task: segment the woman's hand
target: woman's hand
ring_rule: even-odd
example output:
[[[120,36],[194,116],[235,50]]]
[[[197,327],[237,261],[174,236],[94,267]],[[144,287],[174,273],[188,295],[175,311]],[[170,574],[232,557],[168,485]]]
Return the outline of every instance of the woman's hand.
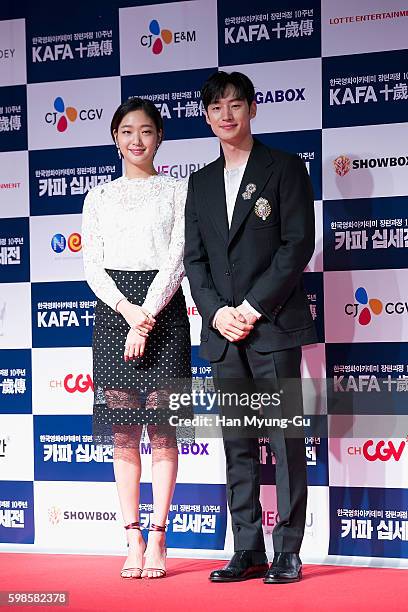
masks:
[[[140,332],[145,337],[147,337],[149,332],[152,330],[156,322],[155,318],[143,308],[137,305],[131,304],[128,300],[124,299],[117,304],[117,310],[125,319],[131,328]]]
[[[130,329],[127,335],[125,344],[124,359],[125,361],[132,360],[135,358],[142,357],[144,354],[146,342],[146,337],[142,336],[141,333],[134,329]]]

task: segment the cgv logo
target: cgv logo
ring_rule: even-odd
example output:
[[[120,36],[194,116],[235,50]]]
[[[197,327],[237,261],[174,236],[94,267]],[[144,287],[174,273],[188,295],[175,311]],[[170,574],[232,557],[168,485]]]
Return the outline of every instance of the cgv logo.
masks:
[[[76,122],[77,118],[80,121],[88,121],[101,120],[103,113],[103,108],[93,108],[81,109],[79,110],[71,106],[66,106],[64,100],[60,97],[55,98],[53,105],[55,110],[45,114],[45,122],[50,125],[55,126],[58,132],[65,132],[68,127],[68,120],[72,123]]]
[[[90,373],[85,376],[82,374],[77,375],[75,379],[73,374],[68,374],[64,379],[64,387],[67,392],[71,394],[77,392],[84,393],[91,389],[94,392],[94,387],[92,379]]]
[[[391,440],[387,443],[383,440],[378,441],[376,445],[374,445],[374,441],[371,439],[366,441],[362,447],[349,447],[347,450],[348,454],[354,456],[363,455],[366,460],[372,462],[379,460],[383,462],[388,462],[391,458],[398,462],[406,446],[406,441],[403,440],[397,447]]]

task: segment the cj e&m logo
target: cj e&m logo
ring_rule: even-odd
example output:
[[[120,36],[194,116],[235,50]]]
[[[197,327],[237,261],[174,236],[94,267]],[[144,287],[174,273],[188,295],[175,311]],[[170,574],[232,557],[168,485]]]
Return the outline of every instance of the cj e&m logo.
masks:
[[[196,42],[197,36],[195,30],[173,32],[170,30],[161,28],[158,21],[155,19],[149,23],[149,34],[143,35],[140,40],[142,46],[150,49],[154,55],[160,55],[164,48],[163,42],[165,45]]]
[[[82,247],[82,242],[80,233],[73,233],[66,239],[64,235],[59,233],[54,235],[51,240],[51,246],[52,250],[56,253],[61,253],[66,250],[67,245],[70,251],[76,253],[80,251]]]
[[[349,173],[352,170],[382,168],[389,168],[404,167],[408,166],[408,156],[398,156],[375,158],[364,158],[362,159],[358,158],[351,160],[347,155],[340,155],[333,160],[333,164],[334,170],[338,176],[342,177]]]
[[[372,439],[371,439],[365,442],[362,447],[349,446],[347,450],[348,454],[352,456],[363,456],[368,461],[373,462],[377,460],[384,462],[394,459],[398,463],[407,444],[407,440],[402,440],[400,444],[394,445],[393,441],[389,441],[379,440],[376,445]]]
[[[56,127],[58,132],[64,132],[68,129],[69,122],[73,123],[78,119],[81,121],[92,121],[101,119],[103,112],[103,108],[90,108],[77,110],[79,109],[71,106],[67,106],[61,97],[56,97],[53,104],[54,110],[45,114],[45,119],[46,123]]]

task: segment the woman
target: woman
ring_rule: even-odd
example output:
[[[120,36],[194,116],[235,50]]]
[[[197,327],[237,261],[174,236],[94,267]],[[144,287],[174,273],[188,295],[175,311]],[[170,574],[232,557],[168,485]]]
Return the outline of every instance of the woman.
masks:
[[[187,187],[185,183],[157,173],[152,161],[163,137],[163,123],[159,112],[151,101],[132,97],[118,107],[111,122],[111,133],[120,157],[124,159],[125,173],[121,178],[95,188],[88,193],[84,203],[82,237],[85,276],[97,299],[93,344],[93,361],[95,394],[93,432],[97,443],[114,443],[114,472],[128,541],[129,553],[121,573],[122,578],[160,578],[166,575],[165,525],[175,485],[178,462],[178,453],[175,429],[169,426],[168,391],[176,381],[188,380],[191,376],[189,325],[184,297],[180,285],[183,276],[184,210]],[[140,530],[139,507],[141,464],[139,447],[143,426],[147,429],[152,449],[152,468],[153,512],[147,546]],[[142,570],[143,554],[146,562]]]

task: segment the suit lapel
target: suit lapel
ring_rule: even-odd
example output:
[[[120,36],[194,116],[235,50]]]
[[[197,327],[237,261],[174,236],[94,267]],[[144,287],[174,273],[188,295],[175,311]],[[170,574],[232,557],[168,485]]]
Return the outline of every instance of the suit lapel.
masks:
[[[246,167],[238,192],[236,200],[228,238],[228,245],[233,240],[244,220],[253,208],[272,172],[272,167],[274,160],[268,148],[254,138],[254,143]],[[251,183],[256,186],[256,190],[248,200],[242,197],[246,190],[246,186]]]
[[[228,241],[228,223],[224,179],[224,157],[221,155],[219,159],[215,162],[209,181],[206,200],[208,208],[208,213],[222,238],[227,245]]]

